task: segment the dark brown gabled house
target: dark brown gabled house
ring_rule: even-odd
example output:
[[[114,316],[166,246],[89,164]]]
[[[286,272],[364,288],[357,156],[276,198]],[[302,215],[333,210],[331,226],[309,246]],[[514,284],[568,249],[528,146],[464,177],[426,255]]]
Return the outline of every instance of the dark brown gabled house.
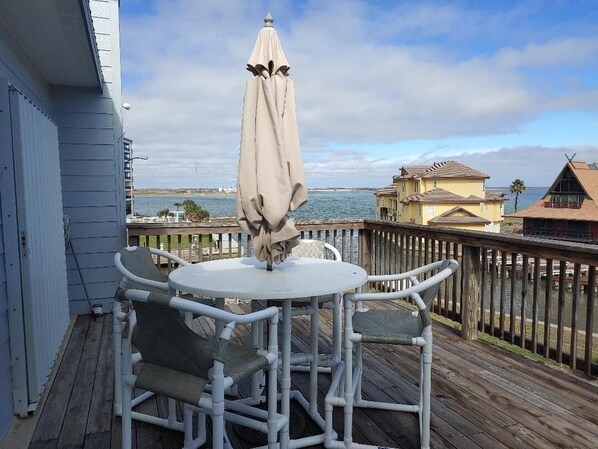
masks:
[[[523,211],[511,215],[509,216],[523,218],[523,235],[538,236],[566,240],[598,243],[598,162],[589,163],[576,161],[569,161],[542,199]]]

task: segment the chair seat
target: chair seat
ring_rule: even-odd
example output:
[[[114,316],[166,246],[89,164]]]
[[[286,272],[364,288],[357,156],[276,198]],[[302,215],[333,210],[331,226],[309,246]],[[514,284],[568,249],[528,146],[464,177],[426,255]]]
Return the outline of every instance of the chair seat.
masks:
[[[150,363],[143,363],[134,386],[166,396],[196,406],[208,381],[198,376],[185,373],[181,371]],[[232,377],[235,381],[268,367],[268,359],[260,354],[253,348],[230,343],[224,363],[224,375]]]
[[[231,343],[228,348],[227,354],[224,363],[224,374],[233,378],[235,382],[251,374],[268,367],[268,359],[264,356],[260,355],[256,349],[251,347]]]
[[[144,363],[135,381],[135,386],[142,389],[166,396],[191,405],[197,405],[208,381],[204,379],[154,364]]]
[[[412,310],[405,308],[401,308],[394,310],[370,309],[366,311],[356,311],[353,317],[353,331],[362,334],[362,342],[401,344],[412,345],[412,338],[420,336],[423,328],[422,321],[418,315],[414,315]]]

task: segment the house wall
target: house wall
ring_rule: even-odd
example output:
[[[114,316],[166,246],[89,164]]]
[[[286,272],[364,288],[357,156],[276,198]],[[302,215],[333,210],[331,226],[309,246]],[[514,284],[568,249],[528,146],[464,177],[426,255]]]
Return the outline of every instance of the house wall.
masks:
[[[429,220],[457,206],[461,206],[472,213],[493,222],[492,226],[476,225],[472,228],[481,231],[497,232],[496,229],[500,229],[500,222],[502,218],[503,208],[501,202],[483,202],[475,204],[470,203],[434,204],[434,214],[431,214],[427,203],[422,205],[420,214],[420,204],[411,202],[408,206],[399,205],[399,222],[413,222],[418,224],[427,225]],[[484,181],[475,179],[419,179],[419,193],[424,193],[437,187],[466,198],[472,195],[481,198],[485,198]],[[403,179],[397,183],[399,200],[416,193],[415,189],[417,180],[410,179],[405,181],[405,193],[402,188]],[[461,229],[473,229],[469,226]]]
[[[437,182],[437,187],[461,196],[467,197],[473,195],[483,199],[485,195],[484,190],[484,181],[477,179],[454,179],[426,179],[421,181],[425,185],[425,190],[419,190],[422,191],[426,191],[434,189],[433,183]]]
[[[56,122],[59,128],[61,176],[64,210],[71,220],[70,233],[82,274],[93,303],[103,303],[105,311],[109,308],[119,277],[113,266],[112,255],[125,244],[124,183],[122,147],[120,57],[118,14],[118,0],[91,0],[90,3],[105,82],[102,93],[97,89],[51,87],[0,23],[0,78],[4,78]],[[8,315],[6,240],[7,229],[0,213],[0,442],[13,419],[12,381]],[[72,253],[67,249],[70,313],[90,313]],[[6,151],[7,133],[0,122],[0,151]]]
[[[377,217],[382,217],[381,209],[384,208],[388,210],[386,219],[390,219],[396,217],[397,208],[396,203],[397,205],[396,194],[382,194],[376,196],[376,205]]]
[[[434,207],[434,214],[429,214],[430,210],[428,206],[432,204],[423,204],[423,224],[427,224],[429,220],[430,220],[458,206],[462,207],[466,210],[474,214],[479,216],[483,216],[479,204],[473,204],[469,203],[459,204],[452,203],[448,204],[438,203],[433,205]],[[462,212],[455,215],[464,215]]]
[[[120,73],[120,48],[118,22],[118,0],[91,0],[90,5],[104,79],[103,93],[93,89],[56,88],[52,90],[56,121],[59,127],[59,136],[64,212],[70,219],[70,235],[75,257],[69,248],[67,255],[70,313],[89,313],[89,304],[102,304],[105,311],[109,311],[117,284],[120,278],[113,264],[113,254],[125,245],[126,227],[124,207],[124,174],[121,82]],[[88,303],[86,291],[90,298]]]
[[[19,46],[6,31],[0,21],[0,78],[6,79],[9,83],[13,85],[46,113],[51,111],[49,89],[28,59],[19,53]],[[4,234],[6,230],[0,213],[0,442],[4,436],[13,418],[12,380],[8,314],[8,299],[6,277],[6,255]],[[9,132],[3,125],[0,129],[0,151],[12,151],[7,146],[7,136]],[[6,98],[8,91],[1,94]],[[2,206],[0,199],[0,211]]]

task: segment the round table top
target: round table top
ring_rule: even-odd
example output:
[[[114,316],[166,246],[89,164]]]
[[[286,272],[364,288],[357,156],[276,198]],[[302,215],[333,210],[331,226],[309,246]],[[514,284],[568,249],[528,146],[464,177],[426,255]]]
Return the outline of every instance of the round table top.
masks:
[[[367,279],[367,273],[360,266],[338,261],[290,256],[283,263],[274,265],[272,271],[267,271],[265,262],[261,262],[253,257],[248,257],[211,261],[188,265],[175,270],[169,274],[169,286],[184,292],[220,298],[251,299],[261,300],[268,299],[288,299],[318,296],[346,291],[363,285]]]

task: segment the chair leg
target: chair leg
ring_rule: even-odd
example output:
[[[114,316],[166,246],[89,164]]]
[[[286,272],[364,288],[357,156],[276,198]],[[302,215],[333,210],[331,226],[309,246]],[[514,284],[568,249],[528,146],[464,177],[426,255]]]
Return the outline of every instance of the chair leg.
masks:
[[[341,326],[342,320],[341,315],[342,311],[341,310],[342,306],[341,301],[341,295],[337,293],[334,297],[333,302],[333,329],[332,333],[333,337],[332,339],[333,343],[332,356],[332,368],[331,372],[334,376],[334,369],[336,365],[337,365],[341,358],[342,332]]]
[[[184,443],[185,447],[191,447],[193,440],[193,412],[191,408],[188,404],[185,403],[183,411],[183,419],[184,439]]]
[[[132,429],[131,406],[131,400],[132,388],[123,381],[122,392],[122,412],[121,416],[122,438],[122,449],[131,449],[132,443]]]
[[[268,424],[267,443],[269,449],[273,449],[277,447],[279,433],[277,426],[277,408],[278,404],[277,395],[277,379],[278,369],[277,365],[273,363],[269,367],[267,379],[267,402]],[[288,447],[288,441],[281,442],[281,447]]]
[[[319,316],[318,305],[318,301],[317,297],[312,297],[311,302],[312,312],[310,316],[310,349],[311,353],[310,372],[309,406],[309,415],[313,417],[317,414],[318,376],[319,343],[318,339]]]
[[[213,380],[212,401],[212,411],[210,415],[212,420],[212,449],[223,449],[224,441],[224,400],[223,379],[222,375],[215,375]],[[221,379],[217,379],[218,376]]]
[[[114,362],[114,392],[113,407],[115,415],[120,415],[122,408],[121,363],[121,322],[118,318],[122,312],[120,302],[115,300],[113,304],[113,340]]]
[[[432,354],[432,344],[431,339],[422,348],[422,364],[420,390],[421,397],[420,412],[420,444],[422,449],[428,449],[430,446],[430,421],[431,385],[431,376]]]
[[[362,400],[362,377],[363,363],[362,344],[359,342],[354,345],[355,350],[354,359],[354,363],[357,368],[359,368],[360,372],[359,376],[357,376],[355,388],[354,401],[357,406]]]
[[[262,389],[261,387],[265,372],[261,371],[258,371],[251,375],[251,397],[253,402],[258,403],[262,395]],[[252,346],[257,349],[263,348],[263,323],[260,321],[251,324],[251,338]],[[257,304],[257,301],[251,301],[251,311],[254,312],[260,309]]]
[[[345,402],[344,409],[344,435],[343,440],[346,448],[350,448],[352,444],[352,423],[354,404],[353,375],[353,343],[350,338],[353,334],[352,326],[348,328],[346,324],[344,335],[345,372],[344,381],[343,398]],[[351,316],[352,310],[350,305],[345,304],[345,323],[352,323],[351,322]],[[359,347],[362,343],[358,342],[355,345]],[[356,363],[360,363],[359,359]]]
[[[132,385],[129,381],[129,377],[132,376],[131,355],[131,347],[130,342],[126,341],[121,343],[121,353],[119,354],[121,361],[120,365],[121,367],[119,375],[119,383],[121,386],[121,415],[122,449],[131,449],[132,443],[132,393],[133,395]]]

